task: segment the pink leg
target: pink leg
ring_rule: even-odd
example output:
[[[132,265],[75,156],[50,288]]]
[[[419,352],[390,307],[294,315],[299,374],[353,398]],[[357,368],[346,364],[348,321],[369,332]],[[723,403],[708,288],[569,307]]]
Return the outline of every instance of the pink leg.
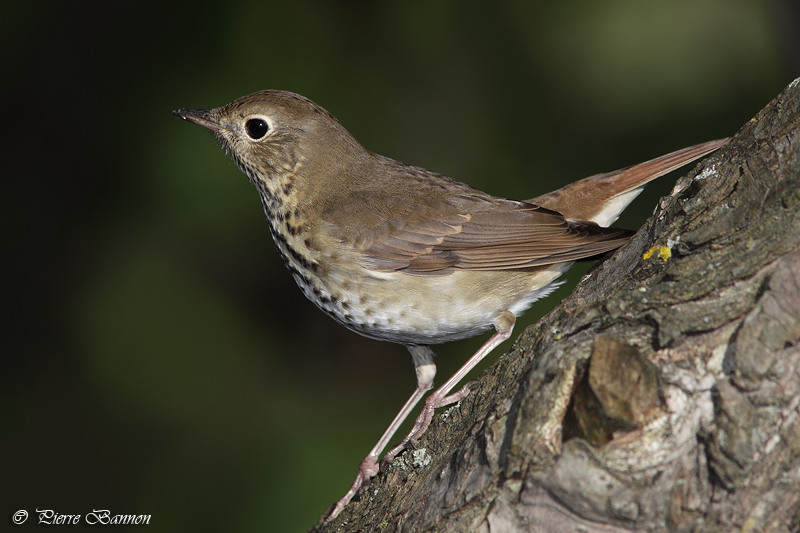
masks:
[[[411,345],[407,346],[411,353],[414,363],[418,384],[417,388],[398,413],[379,440],[360,465],[358,473],[350,489],[337,503],[333,510],[325,520],[327,522],[336,517],[358,492],[361,488],[367,485],[370,479],[378,473],[379,469],[377,461],[380,454],[404,421],[419,401],[432,387],[436,369],[433,359],[433,352],[428,346]]]
[[[462,389],[453,394],[449,394],[452,389],[483,359],[496,347],[510,337],[515,321],[514,315],[510,312],[506,311],[495,320],[496,333],[460,368],[439,388],[428,397],[413,427],[400,444],[388,452],[383,459],[384,463],[390,461],[413,441],[417,440],[427,429],[431,422],[435,409],[462,400],[469,392],[469,384],[465,385]]]

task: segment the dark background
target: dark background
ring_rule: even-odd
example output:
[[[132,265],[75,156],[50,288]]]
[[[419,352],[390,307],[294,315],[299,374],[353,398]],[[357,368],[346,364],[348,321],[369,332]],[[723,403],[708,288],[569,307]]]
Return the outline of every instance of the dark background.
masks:
[[[496,2],[469,7],[453,1],[334,2],[244,0],[228,2],[197,1],[183,8],[167,2],[9,2],[4,5],[0,35],[3,59],[4,277],[2,445],[3,521],[19,508],[83,515],[94,509],[153,516],[149,531],[300,531],[313,524],[350,485],[357,465],[416,384],[410,358],[403,347],[364,339],[335,324],[302,298],[275,253],[256,192],[206,132],[169,115],[177,107],[215,107],[255,90],[274,87],[302,93],[331,110],[368,149],[454,177],[500,196],[527,199],[589,174],[616,169],[695,143],[732,134],[800,73],[797,13],[793,2],[712,1]],[[636,229],[676,180],[674,174],[651,186],[618,223]],[[439,348],[440,382],[482,342],[479,338]],[[587,266],[578,266],[566,277],[570,282],[526,314],[516,333],[564,298]]]

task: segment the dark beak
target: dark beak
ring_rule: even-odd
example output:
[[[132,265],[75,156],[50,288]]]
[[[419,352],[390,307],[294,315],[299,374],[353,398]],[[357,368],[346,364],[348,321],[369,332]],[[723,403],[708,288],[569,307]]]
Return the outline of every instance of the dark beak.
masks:
[[[211,130],[214,132],[220,132],[226,128],[217,121],[211,117],[211,114],[209,110],[197,109],[178,109],[171,112],[173,115]]]

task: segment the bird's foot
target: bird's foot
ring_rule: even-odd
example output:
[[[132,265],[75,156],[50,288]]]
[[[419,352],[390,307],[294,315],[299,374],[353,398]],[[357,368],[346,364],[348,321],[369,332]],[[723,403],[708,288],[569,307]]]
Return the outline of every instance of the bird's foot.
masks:
[[[457,402],[467,396],[470,391],[469,387],[476,382],[472,381],[464,385],[458,392],[449,395],[433,394],[427,398],[420,413],[417,418],[414,425],[402,442],[387,453],[379,465],[375,456],[371,454],[366,457],[360,465],[358,473],[350,489],[337,503],[325,520],[327,522],[333,520],[353,498],[357,494],[368,487],[371,479],[387,464],[412,443],[419,439],[430,426],[435,409]]]
[[[405,449],[411,444],[412,446],[422,436],[431,424],[435,409],[455,403],[466,397],[470,391],[470,386],[474,385],[477,381],[470,381],[463,386],[458,392],[448,395],[444,395],[436,391],[427,398],[412,428],[403,440],[396,446],[387,452],[381,462],[380,468],[383,468]]]
[[[367,488],[371,479],[379,472],[379,466],[376,457],[370,454],[360,464],[358,473],[350,489],[337,503],[334,508],[324,521],[329,522],[335,518],[353,498],[358,493],[362,490]]]

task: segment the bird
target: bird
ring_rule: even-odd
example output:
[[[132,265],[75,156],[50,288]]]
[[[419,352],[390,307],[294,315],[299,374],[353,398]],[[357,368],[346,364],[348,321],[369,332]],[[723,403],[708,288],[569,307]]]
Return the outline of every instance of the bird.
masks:
[[[415,406],[428,394],[410,432],[382,458],[384,464],[419,439],[428,427],[437,408],[459,401],[469,393],[469,384],[453,392],[471,369],[511,335],[517,315],[560,285],[558,278],[578,260],[597,258],[626,244],[634,233],[610,227],[648,182],[720,148],[727,138],[694,145],[621,170],[594,175],[532,199],[517,201],[494,196],[435,172],[379,155],[363,147],[328,110],[297,93],[264,89],[213,109],[181,108],[172,112],[178,117],[208,129],[258,191],[276,249],[303,294],[336,322],[365,337],[405,345],[412,356],[417,382],[414,391],[359,466],[355,481],[325,519],[333,520],[380,469],[379,457]],[[436,370],[432,346],[477,335],[493,329],[491,336],[449,379],[431,393]]]

